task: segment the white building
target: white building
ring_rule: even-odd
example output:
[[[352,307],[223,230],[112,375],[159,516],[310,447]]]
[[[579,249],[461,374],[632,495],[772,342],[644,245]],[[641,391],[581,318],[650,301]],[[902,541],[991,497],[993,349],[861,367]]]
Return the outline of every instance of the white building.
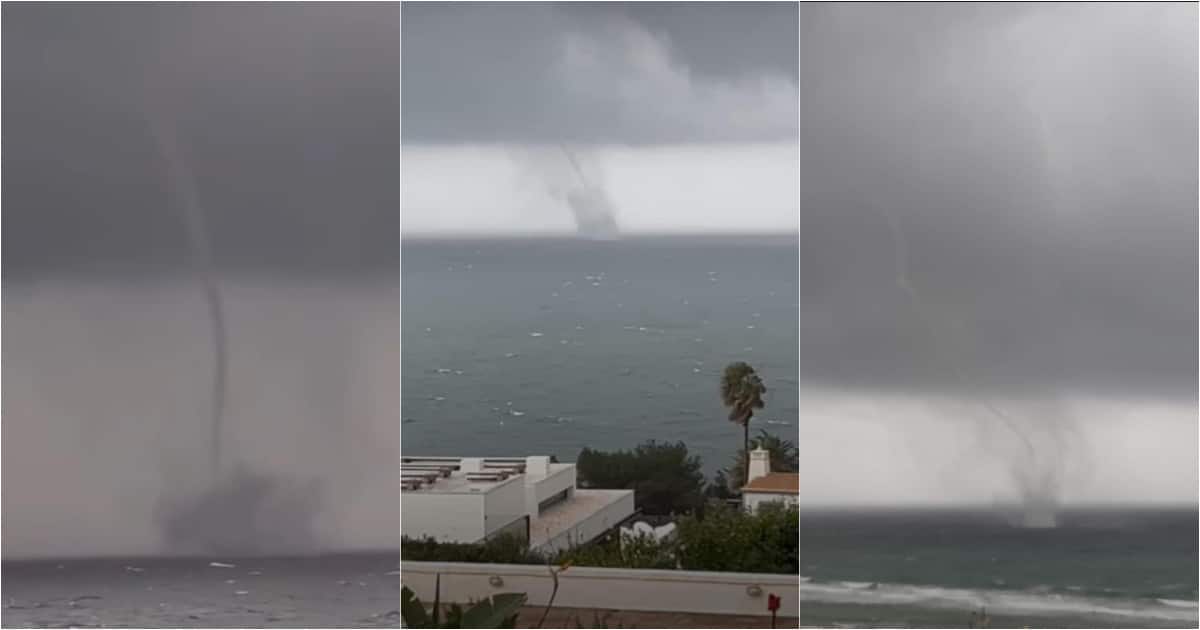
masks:
[[[769,452],[761,448],[757,448],[750,453],[748,483],[742,487],[742,500],[744,508],[749,511],[756,511],[759,505],[769,502],[783,502],[798,507],[799,481],[799,473],[770,472]]]
[[[530,548],[551,551],[586,542],[616,526],[634,513],[634,499],[632,490],[589,490],[576,488],[576,468],[574,464],[552,463],[547,455],[521,458],[402,457],[401,523],[403,536],[414,538],[431,537],[444,542],[476,543],[503,533],[514,533],[528,539]]]

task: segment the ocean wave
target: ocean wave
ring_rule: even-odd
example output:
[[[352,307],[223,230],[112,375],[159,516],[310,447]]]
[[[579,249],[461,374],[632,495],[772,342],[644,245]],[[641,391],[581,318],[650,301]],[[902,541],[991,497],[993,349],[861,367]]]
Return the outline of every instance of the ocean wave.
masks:
[[[982,589],[968,589],[867,582],[815,582],[801,578],[800,600],[836,603],[913,605],[937,608],[985,608],[996,613],[1130,618],[1188,622],[1200,621],[1200,601],[1163,599],[1153,600],[1123,599],[1100,599],[1030,590],[1022,591]]]

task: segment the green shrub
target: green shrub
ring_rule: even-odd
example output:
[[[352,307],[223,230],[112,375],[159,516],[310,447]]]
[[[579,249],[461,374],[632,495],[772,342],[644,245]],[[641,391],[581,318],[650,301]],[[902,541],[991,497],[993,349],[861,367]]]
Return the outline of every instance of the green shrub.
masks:
[[[510,537],[499,538],[480,544],[439,543],[432,539],[416,540],[402,538],[401,560],[545,565],[549,564],[622,568],[677,569],[741,572],[794,574],[799,572],[798,555],[799,518],[797,508],[771,504],[761,505],[757,513],[751,514],[736,508],[714,502],[700,515],[686,515],[677,521],[678,529],[674,538],[661,543],[644,535],[627,541],[622,549],[618,534],[567,549],[550,556],[531,550],[519,539]]]
[[[646,535],[628,538],[622,546],[619,535],[562,551],[553,559],[555,563],[561,565],[567,563],[578,566],[647,569],[676,569],[676,550],[675,543],[671,541],[661,543]]]
[[[682,569],[716,571],[774,573],[799,573],[798,553],[799,520],[797,508],[781,505],[765,504],[754,515],[714,501],[705,512],[703,518],[684,516],[678,523],[679,563]]]
[[[520,564],[541,564],[545,561],[541,555],[529,549],[527,545],[521,538],[511,535],[501,535],[482,543],[453,543],[439,542],[432,538],[417,539],[403,537],[401,541],[401,559],[411,561],[432,561],[478,563]]]
[[[627,489],[634,490],[635,506],[646,514],[661,515],[692,513],[703,506],[705,482],[699,456],[689,456],[686,445],[680,442],[674,444],[657,442],[652,440],[638,446],[632,451],[622,450],[611,452],[596,451],[588,448],[583,449],[576,462],[579,484],[582,488]]]

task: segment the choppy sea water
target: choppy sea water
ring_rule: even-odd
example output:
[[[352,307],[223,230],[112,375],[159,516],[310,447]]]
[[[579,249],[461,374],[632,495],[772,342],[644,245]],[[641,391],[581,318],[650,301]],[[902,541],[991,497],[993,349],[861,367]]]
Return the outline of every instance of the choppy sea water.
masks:
[[[752,421],[752,431],[762,428],[793,441],[797,438],[798,328],[798,242],[795,237],[632,238],[613,241],[566,239],[462,240],[404,240],[402,247],[402,449],[405,454],[510,456],[545,452],[570,462],[584,446],[603,449],[630,448],[647,439],[683,440],[710,472],[727,465],[741,440],[740,429],[727,421],[719,396],[719,378],[725,364],[742,359],[754,365],[768,388],[765,407]]]
[[[62,559],[4,563],[3,627],[49,627],[53,628],[126,627],[160,628],[347,627],[400,627],[398,556],[395,551],[303,557],[218,558],[140,558]]]
[[[1198,620],[1198,520],[1196,509],[1080,509],[1062,513],[1057,528],[1018,528],[1001,515],[988,511],[805,511],[801,519],[801,623],[864,622],[877,617],[894,625],[965,624],[970,611],[982,609],[1019,624],[1047,627],[1084,627],[1099,624],[1109,627],[1196,627]]]

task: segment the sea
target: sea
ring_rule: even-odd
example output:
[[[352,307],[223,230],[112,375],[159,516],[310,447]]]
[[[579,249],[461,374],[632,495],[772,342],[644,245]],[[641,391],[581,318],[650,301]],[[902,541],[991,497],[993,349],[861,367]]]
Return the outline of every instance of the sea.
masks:
[[[990,627],[1198,627],[1198,519],[1196,506],[1172,509],[1124,508],[1068,509],[1059,514],[1057,527],[1035,528],[1017,526],[1009,516],[990,509],[801,510],[801,622],[803,626],[884,627],[968,627],[972,613],[987,612]]]
[[[729,465],[742,440],[741,428],[728,421],[719,396],[720,375],[729,362],[746,361],[756,369],[767,387],[765,406],[751,421],[752,435],[762,429],[793,442],[797,439],[798,353],[798,240],[796,236],[746,236],[632,237],[603,241],[572,238],[525,238],[478,240],[404,239],[402,244],[401,447],[403,455],[491,456],[550,455],[573,462],[582,449],[630,449],[647,440],[683,441],[709,474]]]

